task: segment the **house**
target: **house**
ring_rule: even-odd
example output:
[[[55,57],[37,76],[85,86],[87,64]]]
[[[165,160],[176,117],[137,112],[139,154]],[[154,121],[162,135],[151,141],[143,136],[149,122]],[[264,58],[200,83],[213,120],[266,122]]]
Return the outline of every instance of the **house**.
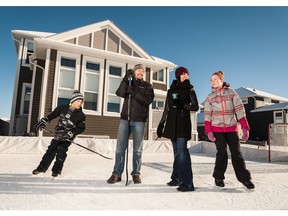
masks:
[[[8,136],[9,134],[9,130],[10,120],[7,118],[4,117],[0,119],[0,136]]]
[[[155,94],[154,100],[149,109],[149,115],[144,138],[149,140],[156,138],[156,130],[164,105],[167,90],[169,86],[169,73],[176,67],[174,63],[149,54],[135,42],[110,20],[108,20],[59,33],[53,33],[17,30],[11,31],[18,58],[17,62],[15,83],[11,114],[10,135],[22,135],[33,130],[34,126],[40,118],[46,116],[58,105],[69,103],[71,95],[74,89],[79,89],[84,95],[83,110],[87,117],[86,124],[87,130],[80,136],[109,138],[113,139],[117,138],[117,133],[123,99],[116,96],[116,91],[127,69],[133,68],[135,64],[141,63],[145,66],[146,70],[144,79],[153,85]],[[57,123],[52,121],[46,128],[52,130]],[[43,136],[50,135],[44,132]],[[196,119],[195,112],[192,116]]]
[[[241,99],[244,105],[246,113],[246,116],[250,126],[250,133],[249,140],[256,141],[268,141],[268,126],[272,123],[278,123],[280,118],[283,123],[287,122],[287,116],[281,108],[285,107],[286,102],[288,102],[288,99],[283,97],[278,96],[262,91],[253,88],[245,87],[240,87],[235,90]],[[205,135],[204,128],[204,112],[203,114],[204,106],[201,111],[197,117],[198,139],[203,140],[208,139]],[[201,104],[204,105],[204,102]]]
[[[263,119],[262,123],[258,121],[258,123],[256,127],[259,138],[264,140],[268,140],[270,135],[269,134],[269,125],[273,123],[278,124],[288,124],[288,102],[281,102],[283,103],[278,103],[271,105],[264,106],[253,110],[251,110],[251,112],[254,116],[255,119]],[[278,134],[278,138],[283,135]],[[287,133],[286,136],[283,136],[287,138]],[[284,140],[281,141],[284,142]],[[287,144],[287,139],[286,142]]]

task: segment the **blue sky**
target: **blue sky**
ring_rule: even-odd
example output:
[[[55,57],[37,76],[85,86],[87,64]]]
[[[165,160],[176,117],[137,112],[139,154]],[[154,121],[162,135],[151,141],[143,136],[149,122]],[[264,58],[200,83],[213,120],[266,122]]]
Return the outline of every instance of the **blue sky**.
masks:
[[[1,73],[0,82],[1,102],[0,117],[10,117],[16,66],[16,52],[11,35],[11,30],[26,30],[58,33],[94,23],[108,19],[112,21],[149,54],[158,57],[168,60],[178,65],[187,67],[190,73],[190,81],[194,85],[199,102],[202,102],[210,91],[210,77],[213,72],[220,70],[224,71],[226,81],[230,83],[232,88],[251,87],[277,95],[288,98],[287,76],[288,68],[288,6],[239,6],[235,7],[229,6],[176,6],[168,7],[144,6],[140,7],[130,6],[111,6],[105,7],[101,6],[51,7],[8,7],[0,6],[0,43]],[[174,73],[171,73],[170,80],[174,79]]]

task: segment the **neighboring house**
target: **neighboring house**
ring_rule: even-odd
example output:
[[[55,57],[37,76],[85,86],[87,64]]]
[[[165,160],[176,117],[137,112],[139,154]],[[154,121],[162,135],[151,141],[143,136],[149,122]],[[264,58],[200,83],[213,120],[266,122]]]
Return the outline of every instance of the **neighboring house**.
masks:
[[[235,89],[242,101],[244,105],[246,113],[247,119],[251,128],[250,133],[249,140],[258,141],[268,141],[268,128],[269,124],[274,123],[279,123],[279,119],[283,119],[283,123],[287,122],[287,107],[286,112],[282,109],[285,105],[288,100],[287,98],[281,97],[252,88],[244,87],[239,88]],[[204,112],[203,114],[204,106],[201,112],[197,115],[197,119],[198,137],[201,141],[207,139],[204,132]],[[201,104],[204,105],[204,102]],[[264,112],[269,111],[270,112]]]
[[[283,103],[279,103],[262,107],[252,110],[251,109],[251,114],[253,114],[254,118],[255,119],[264,120],[262,121],[256,121],[255,125],[256,135],[257,133],[259,139],[262,140],[268,140],[268,133],[269,129],[268,128],[270,123],[287,124],[288,122],[288,102],[281,102]]]
[[[10,121],[9,119],[4,117],[5,118],[1,118],[0,121],[0,136],[8,136],[9,134],[9,129]]]
[[[11,115],[10,135],[24,135],[32,130],[37,121],[48,114],[58,105],[69,103],[71,95],[74,89],[79,89],[84,95],[83,110],[87,117],[86,124],[86,131],[80,136],[96,137],[116,139],[123,99],[116,96],[115,92],[124,76],[127,69],[133,68],[135,64],[141,63],[146,67],[146,71],[144,79],[153,85],[155,92],[155,98],[149,109],[149,116],[146,128],[145,139],[155,139],[157,126],[165,103],[166,92],[169,87],[169,73],[177,66],[173,63],[150,55],[114,24],[110,20],[100,22],[60,33],[53,33],[17,30],[12,30],[12,35],[17,54],[17,64]],[[52,121],[47,127],[50,131],[54,128],[56,121]],[[196,114],[192,113],[192,121],[196,129]],[[197,140],[197,131],[193,130],[192,133]],[[43,136],[52,136],[44,131]]]

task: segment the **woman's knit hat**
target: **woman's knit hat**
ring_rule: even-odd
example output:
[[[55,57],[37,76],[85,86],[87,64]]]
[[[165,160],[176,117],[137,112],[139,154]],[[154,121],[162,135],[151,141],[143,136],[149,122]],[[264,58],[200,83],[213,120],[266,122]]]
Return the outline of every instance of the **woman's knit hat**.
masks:
[[[84,98],[83,95],[80,91],[76,90],[75,90],[72,95],[71,97],[71,101],[70,102],[72,103],[77,100],[82,100],[83,102]]]
[[[175,72],[175,78],[178,79],[181,75],[185,73],[189,74],[189,73],[188,69],[182,66],[180,67],[178,67]]]

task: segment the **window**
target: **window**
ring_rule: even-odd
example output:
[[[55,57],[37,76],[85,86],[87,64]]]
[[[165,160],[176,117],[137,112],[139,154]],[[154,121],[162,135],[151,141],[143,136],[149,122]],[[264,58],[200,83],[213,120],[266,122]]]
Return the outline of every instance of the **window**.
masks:
[[[164,108],[165,103],[164,100],[158,99],[157,99],[153,101],[152,104],[152,109],[156,109],[163,110]]]
[[[76,77],[76,59],[64,57],[61,57],[60,63],[60,67],[58,79],[58,90],[57,107],[58,105],[69,104],[70,102],[71,96],[73,92],[76,88],[75,89]]]
[[[121,80],[122,68],[113,66],[110,66],[109,69],[109,81],[108,94],[107,111],[110,112],[115,112],[119,113],[120,111],[120,99],[115,93],[120,84]]]
[[[161,82],[165,82],[164,81],[165,74],[163,69],[162,69],[159,71],[153,72],[153,80]]]
[[[248,104],[248,98],[243,98],[241,99],[243,104]]]
[[[26,40],[25,43],[23,58],[23,60],[22,65],[25,66],[29,66],[29,58],[34,52],[34,45],[32,41]]]
[[[31,95],[31,84],[27,83],[23,83],[22,94],[21,103],[20,108],[21,106],[21,109],[20,113],[23,114],[29,114],[30,97]]]
[[[86,61],[85,69],[84,82],[84,103],[83,108],[87,110],[97,111],[101,108],[98,107],[99,103],[99,94],[100,74],[100,63],[98,63],[90,61]]]
[[[269,98],[264,98],[264,104],[268,104],[266,105],[271,104],[272,104],[271,99]]]
[[[284,119],[283,112],[281,111],[274,111],[274,123],[284,123]]]

